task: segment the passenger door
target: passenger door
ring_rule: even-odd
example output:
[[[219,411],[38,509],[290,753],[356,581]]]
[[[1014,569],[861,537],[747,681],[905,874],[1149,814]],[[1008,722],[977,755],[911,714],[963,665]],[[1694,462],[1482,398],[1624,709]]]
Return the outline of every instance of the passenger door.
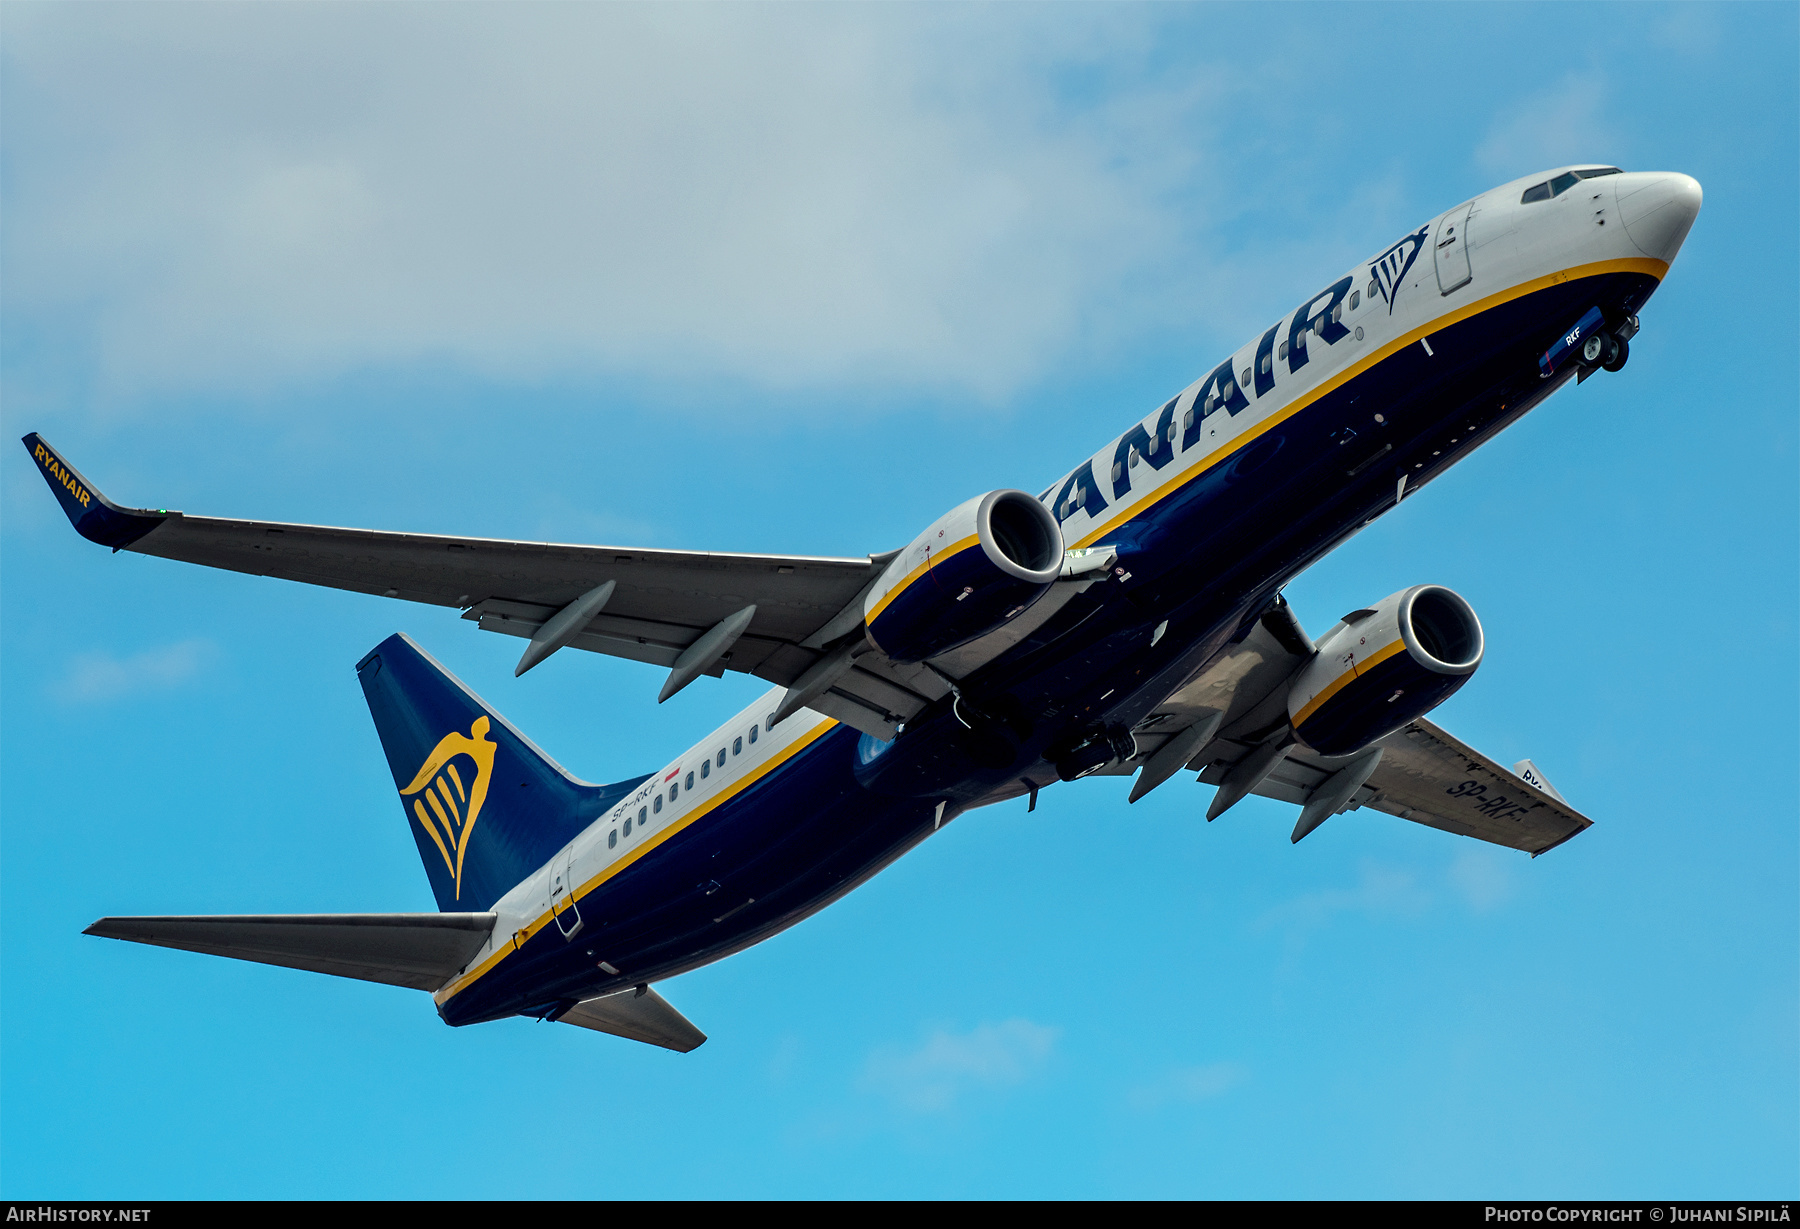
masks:
[[[572,843],[553,858],[549,872],[549,887],[550,909],[558,929],[565,941],[572,940],[582,927],[583,923],[574,894],[574,844]]]
[[[1435,239],[1436,271],[1441,293],[1446,295],[1471,282],[1472,275],[1466,240],[1466,231],[1472,208],[1472,203],[1446,214],[1440,221]]]

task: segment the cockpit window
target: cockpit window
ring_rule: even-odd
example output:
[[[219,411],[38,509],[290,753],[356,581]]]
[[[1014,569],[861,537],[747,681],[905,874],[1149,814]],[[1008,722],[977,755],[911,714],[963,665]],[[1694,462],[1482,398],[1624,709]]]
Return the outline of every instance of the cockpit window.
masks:
[[[1560,195],[1582,180],[1608,175],[1622,173],[1619,167],[1604,167],[1583,169],[1562,174],[1549,181],[1535,185],[1524,192],[1521,199],[1522,204],[1547,200]]]

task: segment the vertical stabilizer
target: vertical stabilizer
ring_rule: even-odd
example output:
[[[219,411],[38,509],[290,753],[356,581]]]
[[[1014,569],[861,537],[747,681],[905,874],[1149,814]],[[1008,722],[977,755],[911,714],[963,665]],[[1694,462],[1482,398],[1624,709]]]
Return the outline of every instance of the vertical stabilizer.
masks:
[[[640,777],[605,787],[575,780],[404,634],[395,633],[357,664],[357,672],[406,814],[440,909],[453,912],[483,911],[539,867],[645,778]]]

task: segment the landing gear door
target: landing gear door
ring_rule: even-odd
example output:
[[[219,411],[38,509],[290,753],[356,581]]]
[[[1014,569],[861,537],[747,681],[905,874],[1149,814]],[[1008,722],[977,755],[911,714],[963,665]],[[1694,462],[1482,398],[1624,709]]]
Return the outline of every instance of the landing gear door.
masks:
[[[1472,276],[1466,241],[1466,232],[1473,204],[1452,211],[1440,220],[1435,238],[1436,271],[1441,293],[1447,295],[1469,283]]]
[[[572,844],[554,857],[549,872],[549,887],[550,909],[557,927],[565,941],[572,940],[582,927],[583,923],[574,894],[574,845]]]

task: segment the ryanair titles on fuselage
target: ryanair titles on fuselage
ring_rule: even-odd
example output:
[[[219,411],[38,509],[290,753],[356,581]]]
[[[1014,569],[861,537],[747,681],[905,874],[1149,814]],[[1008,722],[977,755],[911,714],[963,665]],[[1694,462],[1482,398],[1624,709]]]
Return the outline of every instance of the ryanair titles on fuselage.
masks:
[[[1344,324],[1345,309],[1362,299],[1356,284],[1366,276],[1368,301],[1384,301],[1389,315],[1432,230],[1430,222],[1405,236],[1361,268],[1314,295],[1296,311],[1282,322],[1266,330],[1241,368],[1235,354],[1112,443],[1110,461],[1105,451],[1083,463],[1042,494],[1061,524],[1082,516],[1089,518],[1069,544],[1083,545],[1108,507],[1128,497],[1133,489],[1133,469],[1142,464],[1157,473],[1206,437],[1218,435],[1216,415],[1223,412],[1228,423],[1251,407],[1251,395],[1259,400],[1276,389],[1275,365],[1281,362],[1292,377],[1313,361],[1312,340],[1331,348],[1353,335],[1353,325]],[[1103,466],[1110,499],[1096,479],[1096,465]],[[1178,428],[1175,414],[1184,403],[1187,409]],[[1355,340],[1364,341],[1361,328],[1354,328]]]

